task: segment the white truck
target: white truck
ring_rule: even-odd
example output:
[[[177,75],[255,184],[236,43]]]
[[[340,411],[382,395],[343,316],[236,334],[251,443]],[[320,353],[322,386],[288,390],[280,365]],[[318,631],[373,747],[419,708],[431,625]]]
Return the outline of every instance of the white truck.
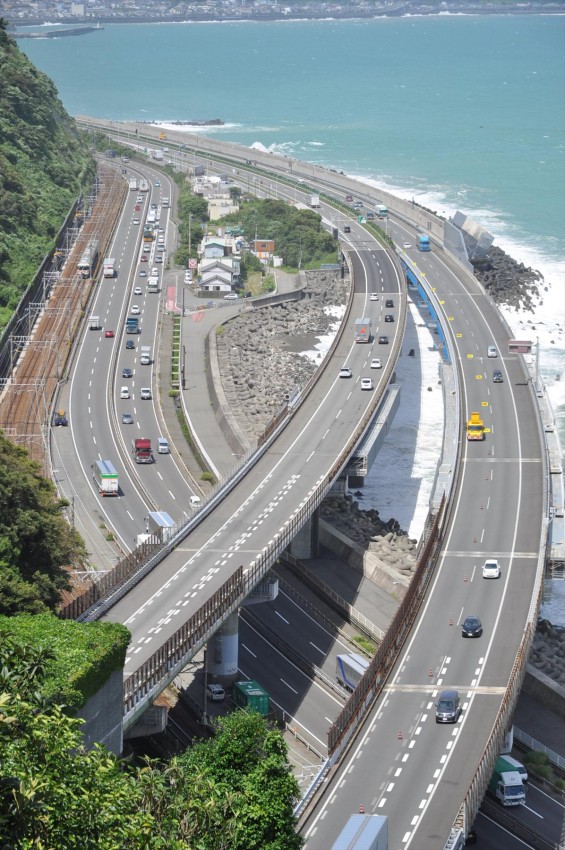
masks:
[[[154,149],[152,156],[154,160],[159,161],[163,161],[164,157],[164,154],[163,149]]]
[[[130,178],[128,182],[129,182],[129,189],[133,191],[137,191],[138,189],[138,182],[137,178]]]
[[[93,466],[93,477],[98,487],[99,494],[103,496],[119,496],[119,481],[117,471],[111,462],[107,460],[97,460]]]
[[[355,653],[345,654],[337,655],[336,664],[336,680],[349,691],[353,691],[359,682],[370,664],[362,655]]]
[[[159,281],[159,276],[157,275],[151,274],[147,281],[147,293],[158,293],[160,288]]]
[[[106,258],[103,262],[103,278],[114,278],[115,274],[115,258]]]
[[[100,320],[99,316],[91,315],[89,321],[89,329],[92,330],[100,330],[101,328]]]
[[[167,196],[163,196],[161,202],[162,207],[167,209],[170,205],[170,198]]]
[[[140,346],[140,365],[151,365],[152,361],[151,352],[151,346]]]
[[[140,182],[139,187],[139,191],[142,192],[147,192],[149,189],[149,185],[147,181],[148,180],[142,179]]]
[[[489,782],[488,791],[491,795],[498,799],[503,806],[513,806],[525,804],[526,795],[521,773],[515,769],[516,760],[507,761],[507,756],[499,756],[496,762],[494,770]]]
[[[313,209],[319,209],[320,207],[320,200],[319,195],[313,194],[310,197],[309,206]]]
[[[388,819],[385,815],[352,814],[332,846],[330,850],[388,850]]]

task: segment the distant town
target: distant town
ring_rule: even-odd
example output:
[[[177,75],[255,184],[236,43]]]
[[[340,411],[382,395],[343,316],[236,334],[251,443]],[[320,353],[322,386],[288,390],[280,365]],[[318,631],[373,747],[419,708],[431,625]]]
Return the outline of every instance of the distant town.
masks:
[[[554,14],[565,13],[565,0],[550,2],[531,0],[525,3],[481,0],[444,0],[407,0],[403,2],[380,0],[344,0],[340,2],[305,2],[290,0],[207,0],[203,2],[189,2],[170,0],[88,0],[82,2],[66,2],[59,0],[0,0],[0,13],[12,28],[23,25],[37,25],[49,23],[87,24],[141,22],[278,20],[339,18],[346,19],[415,14],[431,15],[440,13],[495,14]]]

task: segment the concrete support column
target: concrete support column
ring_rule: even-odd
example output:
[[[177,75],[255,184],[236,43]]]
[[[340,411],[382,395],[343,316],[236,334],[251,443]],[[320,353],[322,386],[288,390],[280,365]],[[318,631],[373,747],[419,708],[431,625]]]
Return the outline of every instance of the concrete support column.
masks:
[[[292,541],[289,547],[290,554],[299,559],[307,559],[315,557],[319,554],[319,509],[317,509],[312,516],[302,527]]]
[[[228,617],[221,627],[208,642],[207,649],[207,655],[208,675],[211,681],[223,684],[229,684],[237,679],[238,671],[238,612],[236,611]]]

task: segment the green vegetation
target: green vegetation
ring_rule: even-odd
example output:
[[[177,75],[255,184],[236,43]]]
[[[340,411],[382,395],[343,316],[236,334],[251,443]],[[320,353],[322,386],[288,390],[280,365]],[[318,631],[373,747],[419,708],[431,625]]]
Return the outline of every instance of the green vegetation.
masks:
[[[83,188],[91,183],[95,168],[86,141],[80,136],[73,121],[64,110],[51,80],[33,66],[7,34],[5,21],[0,19],[0,180],[0,330],[5,326],[23,293],[30,283],[43,258],[51,248],[69,210]]]
[[[322,227],[320,215],[311,210],[302,210],[279,200],[262,200],[252,199],[244,202],[239,211],[223,218],[221,222],[222,226],[240,225],[248,242],[254,241],[256,235],[258,240],[274,240],[276,253],[283,258],[283,265],[292,269],[303,268],[318,268],[321,263],[336,262],[337,244],[331,235]],[[254,269],[250,255],[246,254],[242,264],[246,271]]]
[[[0,567],[2,578],[0,585],[0,614],[41,613],[57,608],[60,590],[68,588],[68,574],[65,569],[72,565],[79,566],[85,556],[84,546],[77,532],[67,524],[62,512],[68,503],[63,500],[57,500],[54,487],[51,482],[41,476],[38,464],[30,460],[26,450],[8,441],[0,434]]]
[[[208,206],[206,200],[193,194],[189,185],[185,179],[185,175],[176,175],[179,190],[178,205],[179,227],[178,231],[179,241],[179,247],[175,254],[176,264],[187,268],[189,258],[197,258],[197,247],[204,236],[204,227],[208,219]]]
[[[50,704],[60,704],[75,709],[80,708],[90,696],[96,693],[113,671],[122,669],[130,636],[128,629],[120,624],[98,623],[79,624],[71,620],[62,620],[50,614],[9,617],[0,616],[0,645],[31,646],[41,655],[41,664],[43,675],[41,690],[42,696]]]
[[[250,850],[299,850],[303,840],[296,834],[292,807],[298,796],[298,787],[286,762],[286,746],[279,732],[272,730],[259,715],[240,711],[219,721],[215,738],[202,742],[164,766],[149,760],[143,767],[131,768],[99,746],[86,752],[81,745],[79,721],[69,717],[59,706],[46,703],[41,694],[50,653],[7,639],[0,647],[0,761],[2,765],[0,820],[1,846],[15,850],[54,848],[58,850]]]
[[[528,751],[523,758],[523,762],[529,771],[533,772],[539,777],[549,782],[554,785],[560,790],[565,790],[565,781],[561,778],[555,775],[552,765],[546,753],[541,751]]]

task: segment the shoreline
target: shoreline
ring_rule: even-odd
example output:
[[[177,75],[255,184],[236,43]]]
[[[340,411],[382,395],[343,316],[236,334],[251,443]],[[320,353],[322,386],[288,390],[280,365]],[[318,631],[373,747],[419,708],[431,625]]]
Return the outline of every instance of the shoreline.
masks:
[[[361,21],[393,18],[442,17],[543,16],[565,16],[565,7],[559,8],[549,4],[539,8],[518,6],[498,6],[490,9],[480,8],[461,8],[457,6],[440,11],[403,4],[402,8],[393,9],[369,10],[357,9],[353,14],[348,11],[340,15],[340,9],[334,10],[333,14],[328,14],[328,9],[316,16],[310,8],[303,16],[296,9],[291,16],[275,12],[239,15],[197,14],[189,16],[171,15],[110,16],[106,15],[82,17],[66,16],[54,20],[52,15],[47,18],[29,18],[13,20],[8,18],[8,30],[11,35],[16,36],[18,28],[38,26],[95,26],[94,21],[98,24],[192,24],[205,23],[220,24],[227,23],[322,22]]]

